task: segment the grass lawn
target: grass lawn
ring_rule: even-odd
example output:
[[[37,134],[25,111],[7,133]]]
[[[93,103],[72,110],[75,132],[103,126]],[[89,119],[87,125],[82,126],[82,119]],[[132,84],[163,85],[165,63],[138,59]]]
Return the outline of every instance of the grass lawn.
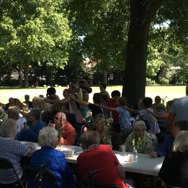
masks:
[[[146,89],[146,96],[154,98],[157,95],[161,96],[161,98],[165,99],[165,102],[172,99],[181,97],[185,96],[185,86],[147,86]],[[11,97],[18,98],[22,101],[24,100],[24,96],[25,94],[29,94],[31,96],[31,100],[34,96],[42,95],[46,96],[46,88],[28,88],[26,89],[0,89],[0,102],[5,103],[7,103],[9,98]],[[109,86],[111,87],[107,87],[107,91],[110,93],[114,90],[119,90],[121,93],[122,89],[122,86]],[[62,97],[62,92],[65,87],[56,87],[57,93],[58,94],[61,99]],[[92,101],[92,94],[99,91],[99,87],[91,87],[93,88],[93,92],[90,95],[90,101]]]

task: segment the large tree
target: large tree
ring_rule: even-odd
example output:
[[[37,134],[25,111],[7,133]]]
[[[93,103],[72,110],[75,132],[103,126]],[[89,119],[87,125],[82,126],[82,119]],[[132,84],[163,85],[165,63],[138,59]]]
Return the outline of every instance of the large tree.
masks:
[[[157,11],[162,4],[162,0],[130,0],[130,21],[128,37],[128,41],[126,55],[125,81],[123,85],[123,95],[127,96],[128,103],[135,106],[140,98],[142,98],[145,96],[146,74],[147,47],[150,25]]]
[[[56,66],[63,66],[67,62],[68,58],[68,44],[71,38],[71,30],[69,26],[69,22],[62,7],[63,7],[63,0],[29,0],[21,1],[5,0],[7,1],[2,1],[0,9],[0,59],[15,64],[20,73],[20,80],[25,79],[27,85],[29,67],[32,67],[33,62],[40,64],[46,64]]]

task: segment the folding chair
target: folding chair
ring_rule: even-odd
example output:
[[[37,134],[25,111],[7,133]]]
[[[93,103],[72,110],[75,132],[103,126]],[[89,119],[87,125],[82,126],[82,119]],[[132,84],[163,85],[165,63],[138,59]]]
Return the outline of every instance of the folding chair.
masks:
[[[16,171],[12,163],[9,159],[3,158],[0,157],[0,169],[3,170],[7,170],[12,169],[12,170],[14,173],[17,179],[17,181],[15,183],[11,184],[11,187],[18,187],[25,188],[25,187],[22,181],[19,177],[19,176]],[[10,185],[6,184],[1,184],[0,187],[10,187]]]
[[[50,185],[51,188],[56,188],[57,184],[56,182],[56,178],[54,174],[50,169],[43,165],[44,166],[36,167],[27,167],[25,170],[25,174],[26,178],[28,181],[28,187],[33,186],[33,184],[35,188],[45,188],[47,184],[48,186],[50,183],[51,187]]]
[[[88,176],[86,180],[83,180],[79,181],[79,183],[78,187],[81,188],[118,188],[119,186],[115,184],[111,184],[100,182],[97,181],[94,177],[98,171],[94,171],[89,173],[88,172]]]

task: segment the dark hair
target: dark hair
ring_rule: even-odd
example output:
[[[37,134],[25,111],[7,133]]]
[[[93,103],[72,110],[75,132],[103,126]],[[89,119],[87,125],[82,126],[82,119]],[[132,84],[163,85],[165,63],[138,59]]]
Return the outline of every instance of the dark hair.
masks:
[[[32,109],[30,113],[31,116],[35,117],[36,120],[39,120],[40,118],[40,116],[41,114],[39,109]]]
[[[175,126],[179,128],[181,130],[188,130],[188,121],[184,120],[180,120],[182,121],[177,121],[175,122]]]
[[[152,98],[149,97],[145,97],[143,100],[143,104],[145,108],[148,108],[152,106],[152,101],[153,103]]]
[[[100,83],[100,87],[101,85],[105,90],[107,85],[104,83]]]
[[[56,89],[53,87],[51,87],[47,89],[47,95],[50,96],[56,94]]]
[[[121,106],[125,106],[126,104],[126,99],[123,97],[122,96],[119,100],[120,107]]]
[[[111,97],[119,96],[118,97],[122,96],[121,95],[121,94],[118,90],[114,90],[113,92],[112,90]]]
[[[155,98],[155,102],[157,100],[161,100],[161,97],[160,96],[156,96]]]
[[[102,97],[100,93],[94,93],[93,97],[93,101],[94,103],[99,104],[102,102]]]

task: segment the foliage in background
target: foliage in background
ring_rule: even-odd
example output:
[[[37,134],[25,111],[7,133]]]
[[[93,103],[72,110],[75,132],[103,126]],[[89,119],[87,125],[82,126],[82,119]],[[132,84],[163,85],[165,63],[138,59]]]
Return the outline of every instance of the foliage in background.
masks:
[[[34,63],[41,64],[46,64],[56,66],[64,66],[68,59],[68,49],[72,34],[67,17],[64,10],[62,9],[63,5],[63,1],[59,0],[28,0],[24,1],[18,0],[19,1],[5,0],[7,1],[2,1],[0,11],[1,15],[0,20],[0,34],[1,38],[0,45],[0,59],[7,62],[14,63],[19,71],[21,71],[24,77],[26,80],[29,70],[29,66]]]

